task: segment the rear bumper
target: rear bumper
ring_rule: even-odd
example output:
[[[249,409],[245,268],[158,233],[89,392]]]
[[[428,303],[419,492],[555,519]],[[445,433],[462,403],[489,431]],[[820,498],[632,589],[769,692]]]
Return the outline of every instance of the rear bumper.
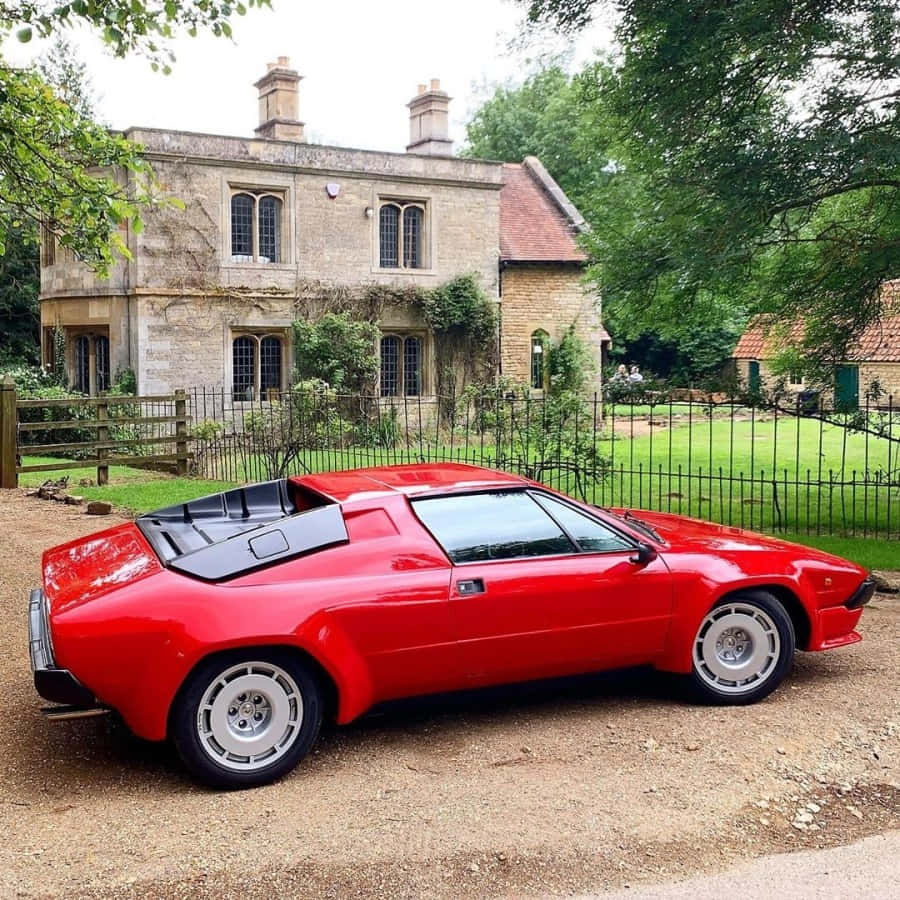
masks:
[[[38,588],[31,591],[29,603],[29,649],[35,687],[39,695],[46,700],[79,708],[94,707],[97,702],[92,692],[77,680],[69,670],[55,667],[46,600],[42,590]]]

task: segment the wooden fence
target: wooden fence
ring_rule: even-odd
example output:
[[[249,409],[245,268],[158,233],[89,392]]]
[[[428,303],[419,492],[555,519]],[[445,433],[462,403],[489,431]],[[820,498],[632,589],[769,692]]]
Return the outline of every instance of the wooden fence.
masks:
[[[14,382],[8,375],[0,385],[0,488],[16,488],[19,473],[65,470],[97,465],[97,484],[107,484],[110,465],[145,465],[174,464],[177,474],[187,474],[190,457],[186,392],[181,389],[169,395],[78,397],[54,399],[18,399]],[[22,465],[22,457],[27,454],[62,457],[49,463]],[[89,440],[60,441],[55,437],[59,431],[87,433]],[[52,435],[50,442],[33,442],[29,438],[43,433]],[[174,445],[174,452],[165,452]]]

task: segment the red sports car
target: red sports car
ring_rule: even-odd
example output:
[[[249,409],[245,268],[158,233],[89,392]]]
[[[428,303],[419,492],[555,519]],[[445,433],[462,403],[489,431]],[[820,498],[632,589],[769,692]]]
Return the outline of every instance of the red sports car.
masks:
[[[861,640],[854,628],[875,587],[862,567],[821,552],[732,528],[667,514],[596,509],[516,475],[463,465],[437,464],[373,468],[292,478],[252,485],[161,510],[44,553],[43,588],[31,592],[30,648],[36,688],[61,718],[115,709],[138,736],[153,740],[172,739],[189,771],[208,783],[229,788],[263,784],[291,770],[311,749],[326,715],[343,724],[388,699],[643,664],[686,676],[703,700],[741,705],[767,696],[786,677],[796,648],[809,651],[835,648]]]

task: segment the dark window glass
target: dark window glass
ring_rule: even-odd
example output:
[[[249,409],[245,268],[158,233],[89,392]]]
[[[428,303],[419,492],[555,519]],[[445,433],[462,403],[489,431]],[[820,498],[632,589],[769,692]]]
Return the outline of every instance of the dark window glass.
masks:
[[[400,208],[394,205],[388,204],[381,207],[380,212],[380,266],[383,268],[399,266],[398,246]]]
[[[545,386],[546,357],[548,335],[542,331],[537,331],[532,334],[531,343],[531,388],[538,390],[542,390]]]
[[[403,364],[404,392],[406,396],[419,396],[421,392],[421,340],[416,337],[407,337],[404,341],[404,359]]]
[[[588,552],[601,552],[631,550],[634,545],[621,535],[594,519],[577,511],[573,507],[544,495],[536,494],[535,498],[562,526],[577,543],[582,550]]]
[[[421,249],[422,241],[422,231],[423,213],[421,208],[410,206],[403,211],[403,265],[407,268],[417,268],[422,267]]]
[[[380,346],[380,396],[397,396],[399,392],[399,376],[400,338],[396,336],[386,336],[381,339]]]
[[[256,342],[253,338],[246,336],[240,336],[233,341],[233,399],[240,401],[253,399],[253,395],[255,364],[255,350]]]
[[[261,391],[264,399],[268,390],[280,391],[282,387],[281,377],[282,371],[282,344],[280,339],[273,336],[262,338],[260,346],[260,369]]]
[[[236,194],[231,197],[231,251],[233,256],[253,256],[253,227],[254,199],[248,194]]]
[[[414,507],[418,516],[455,563],[530,557],[574,552],[575,548],[556,524],[526,492],[508,493],[495,492],[451,497],[432,498],[414,501]]]
[[[259,252],[261,261],[277,263],[281,261],[281,214],[282,204],[279,199],[269,196],[264,196],[259,201]]]
[[[109,339],[105,336],[99,336],[95,338],[95,372],[96,388],[97,392],[109,391],[110,386],[109,349]]]
[[[74,386],[76,391],[87,394],[90,393],[90,340],[88,336],[81,335],[76,338],[74,360],[75,365],[74,378]]]

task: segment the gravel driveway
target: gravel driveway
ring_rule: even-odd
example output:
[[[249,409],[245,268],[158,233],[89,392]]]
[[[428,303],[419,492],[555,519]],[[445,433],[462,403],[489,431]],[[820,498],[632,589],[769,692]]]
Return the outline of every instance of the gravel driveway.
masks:
[[[198,788],[185,778],[170,750],[134,740],[102,719],[53,724],[43,721],[31,682],[26,645],[26,590],[38,583],[41,550],[112,522],[85,517],[78,510],[2,491],[0,498],[0,685],[4,702],[0,752],[0,896],[107,897],[478,897],[592,893],[722,868],[734,860],[780,851],[840,844],[900,826],[900,599],[879,594],[863,616],[864,643],[826,654],[800,654],[790,680],[766,702],[743,709],[700,708],[682,704],[670,680],[652,673],[629,673],[403,706],[325,734],[316,754],[276,786],[227,795]]]

